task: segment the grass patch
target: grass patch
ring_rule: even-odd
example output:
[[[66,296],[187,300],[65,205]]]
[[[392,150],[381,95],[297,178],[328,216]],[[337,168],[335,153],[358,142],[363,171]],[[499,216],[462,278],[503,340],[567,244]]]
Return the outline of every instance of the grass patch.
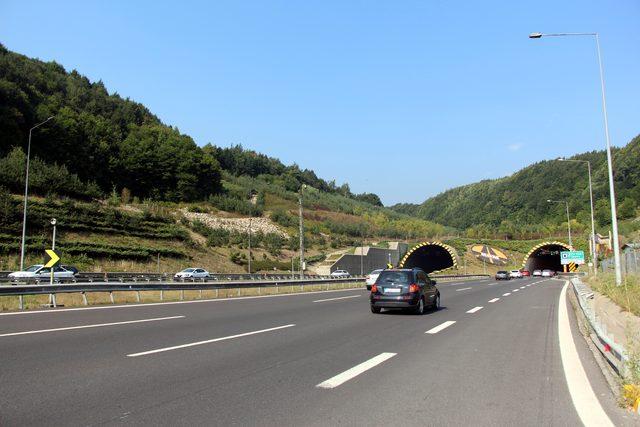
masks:
[[[592,276],[586,279],[589,285],[594,290],[608,297],[623,309],[637,316],[640,316],[640,276],[636,275],[626,275],[621,286],[616,286],[615,281],[615,276],[612,274],[600,274],[596,277]]]

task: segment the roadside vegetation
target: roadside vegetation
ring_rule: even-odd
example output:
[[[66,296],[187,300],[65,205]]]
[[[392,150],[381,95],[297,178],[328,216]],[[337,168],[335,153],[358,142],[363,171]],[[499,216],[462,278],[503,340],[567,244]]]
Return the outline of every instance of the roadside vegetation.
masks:
[[[589,286],[594,290],[608,297],[619,306],[623,309],[637,316],[640,316],[640,276],[631,274],[625,275],[622,286],[616,286],[615,277],[611,272],[606,274],[599,274],[597,277],[591,276],[587,279]]]

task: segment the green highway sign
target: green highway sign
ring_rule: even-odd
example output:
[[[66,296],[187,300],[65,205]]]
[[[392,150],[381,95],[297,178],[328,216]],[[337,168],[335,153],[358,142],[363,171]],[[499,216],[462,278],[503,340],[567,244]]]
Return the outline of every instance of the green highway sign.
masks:
[[[572,263],[579,265],[581,265],[585,263],[584,251],[560,251],[561,260],[561,264],[566,265]]]

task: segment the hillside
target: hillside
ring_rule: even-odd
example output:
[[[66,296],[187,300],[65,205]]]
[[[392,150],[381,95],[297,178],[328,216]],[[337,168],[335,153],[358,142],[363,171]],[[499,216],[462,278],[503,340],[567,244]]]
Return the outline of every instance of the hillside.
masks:
[[[548,204],[547,199],[568,200],[573,230],[580,232],[590,228],[590,216],[587,169],[586,165],[572,162],[560,162],[555,160],[535,163],[507,177],[493,180],[487,180],[451,189],[427,200],[419,205],[401,204],[391,207],[396,211],[465,230],[470,237],[506,236],[535,238],[552,233],[561,232],[566,225],[566,218],[561,204]],[[622,220],[635,218],[640,201],[640,137],[636,137],[623,148],[614,150],[615,182],[619,216]],[[595,212],[598,227],[605,234],[610,222],[610,215],[606,155],[604,150],[576,155],[570,159],[590,160],[592,168]],[[625,230],[636,225],[628,225]]]
[[[87,269],[151,269],[174,270],[180,266],[196,263],[216,271],[240,271],[246,268],[249,218],[256,218],[252,223],[253,270],[288,269],[298,249],[298,192],[304,186],[305,245],[312,260],[336,249],[378,239],[423,238],[442,236],[450,231],[446,227],[384,208],[378,196],[370,193],[353,194],[347,184],[337,185],[335,180],[323,180],[313,172],[246,149],[238,145],[225,148],[208,144],[200,148],[190,137],[163,123],[143,105],[109,92],[101,82],[92,82],[76,71],[68,72],[57,63],[40,61],[9,51],[0,45],[0,256],[0,269],[12,269],[18,266],[27,143],[30,128],[51,116],[52,120],[34,131],[31,150],[29,213],[27,223],[27,257],[29,262],[40,262],[42,250],[50,244],[50,217],[58,219],[58,247],[66,261]]]

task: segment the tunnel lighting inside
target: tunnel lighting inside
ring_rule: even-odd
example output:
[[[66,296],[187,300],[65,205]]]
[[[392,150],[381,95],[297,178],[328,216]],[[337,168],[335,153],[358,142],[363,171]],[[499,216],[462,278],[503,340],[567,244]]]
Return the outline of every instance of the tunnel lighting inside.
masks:
[[[524,263],[524,269],[531,271],[548,269],[555,271],[563,271],[563,267],[560,258],[560,252],[563,251],[572,250],[569,246],[559,242],[547,242],[533,248],[525,258]]]
[[[400,268],[413,268],[415,267],[423,269],[426,273],[443,270],[456,266],[456,262],[454,253],[452,249],[443,244],[437,243],[423,243],[411,249],[403,259],[400,264]]]

